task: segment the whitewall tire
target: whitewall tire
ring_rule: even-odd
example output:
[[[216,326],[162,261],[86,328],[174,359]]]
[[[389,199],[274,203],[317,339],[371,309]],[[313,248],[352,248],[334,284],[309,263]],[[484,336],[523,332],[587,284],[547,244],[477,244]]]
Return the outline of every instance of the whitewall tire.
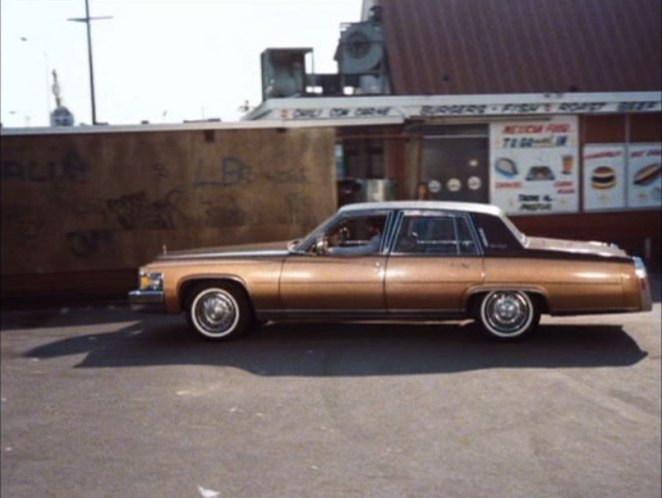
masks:
[[[186,307],[187,321],[193,329],[204,337],[211,340],[221,340],[236,336],[244,332],[250,327],[252,320],[252,312],[251,307],[244,293],[235,285],[223,283],[216,284],[198,285],[190,292],[188,302]]]
[[[479,314],[480,323],[486,332],[499,339],[514,339],[523,337],[531,333],[537,327],[540,316],[540,311],[535,303],[526,292],[515,290],[496,290],[490,292],[483,297],[480,303]]]

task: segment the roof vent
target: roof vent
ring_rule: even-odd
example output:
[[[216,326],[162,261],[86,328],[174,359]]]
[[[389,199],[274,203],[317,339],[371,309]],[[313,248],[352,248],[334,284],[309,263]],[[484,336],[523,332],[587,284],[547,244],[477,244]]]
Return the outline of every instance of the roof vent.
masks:
[[[367,22],[352,24],[344,30],[341,34],[340,42],[337,53],[337,57],[339,68],[339,72],[343,74],[362,74],[373,71],[377,68],[384,58],[384,41],[381,26],[377,23],[369,21]]]
[[[262,99],[289,97],[302,96],[305,92],[306,76],[305,59],[307,54],[312,53],[312,48],[291,48],[283,49],[271,48],[264,51],[261,55],[262,77]]]

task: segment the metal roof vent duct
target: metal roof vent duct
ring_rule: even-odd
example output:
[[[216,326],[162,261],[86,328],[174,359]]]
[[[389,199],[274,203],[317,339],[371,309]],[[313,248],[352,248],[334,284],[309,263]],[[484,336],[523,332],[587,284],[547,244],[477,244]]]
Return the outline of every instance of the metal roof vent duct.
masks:
[[[305,94],[306,75],[305,60],[306,55],[313,52],[311,48],[293,48],[281,49],[271,48],[264,51],[261,55],[262,77],[262,101],[272,98],[297,97]]]
[[[370,18],[366,21],[343,25],[337,50],[335,56],[338,66],[342,86],[352,86],[361,94],[381,94],[390,93],[390,86],[388,80],[387,62],[384,35],[382,29],[382,7],[376,6],[371,9]]]
[[[375,70],[384,58],[384,41],[381,26],[374,22],[369,21],[362,23],[356,23],[351,25],[341,33],[340,44],[338,50],[338,56],[339,72],[343,74],[362,74]]]

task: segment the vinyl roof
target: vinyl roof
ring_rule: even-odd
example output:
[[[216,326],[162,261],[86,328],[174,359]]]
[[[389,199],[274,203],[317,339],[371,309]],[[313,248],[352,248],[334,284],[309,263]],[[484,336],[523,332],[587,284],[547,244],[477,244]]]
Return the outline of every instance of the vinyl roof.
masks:
[[[502,210],[497,206],[486,204],[459,202],[429,201],[386,201],[384,202],[371,202],[348,204],[341,207],[340,212],[367,210],[392,209],[408,209],[412,210],[421,209],[433,209],[484,213],[499,216],[502,214]]]
[[[661,0],[377,0],[383,8],[383,25],[387,49],[393,93],[400,95],[565,92],[655,91],[662,88],[662,39],[660,23],[662,13]]]

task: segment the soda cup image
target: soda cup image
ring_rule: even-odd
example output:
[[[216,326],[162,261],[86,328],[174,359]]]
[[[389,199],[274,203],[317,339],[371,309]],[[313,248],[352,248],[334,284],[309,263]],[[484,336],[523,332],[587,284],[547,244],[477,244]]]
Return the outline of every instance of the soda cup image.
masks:
[[[568,175],[572,174],[573,170],[574,162],[574,156],[570,155],[564,155],[562,158],[562,174],[567,175]]]

